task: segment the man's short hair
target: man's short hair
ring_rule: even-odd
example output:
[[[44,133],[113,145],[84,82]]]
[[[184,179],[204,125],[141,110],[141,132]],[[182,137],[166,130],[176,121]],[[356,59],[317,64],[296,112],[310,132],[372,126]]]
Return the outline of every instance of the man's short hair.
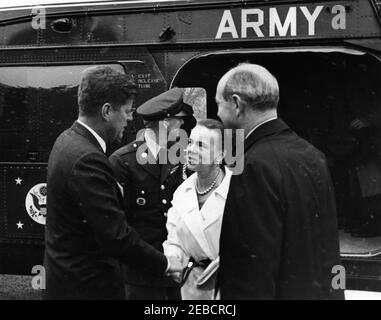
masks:
[[[236,94],[249,106],[254,109],[261,111],[276,109],[279,101],[279,87],[276,78],[265,68],[259,65],[244,63],[234,68],[229,71],[230,75],[227,80],[222,93],[223,97],[226,101],[230,100],[233,95]]]
[[[111,67],[103,66],[99,66],[97,67],[92,67],[84,70],[78,90],[78,97],[79,113],[86,115],[95,115],[105,103],[110,103],[114,108],[118,108],[124,104],[127,99],[131,98],[137,94],[137,87],[131,76],[117,71]]]
[[[224,125],[220,121],[213,119],[208,119],[210,118],[206,119],[202,119],[197,121],[196,126],[201,126],[211,130],[215,130],[215,131],[219,132],[221,139],[222,144],[221,145],[223,149],[224,143]]]

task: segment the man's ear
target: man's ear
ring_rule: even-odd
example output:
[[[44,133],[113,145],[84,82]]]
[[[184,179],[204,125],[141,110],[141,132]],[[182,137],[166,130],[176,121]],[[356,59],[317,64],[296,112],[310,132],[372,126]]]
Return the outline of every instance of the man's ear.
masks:
[[[110,116],[110,112],[112,107],[111,106],[109,103],[105,103],[102,107],[101,110],[101,114],[103,119],[108,120]]]
[[[239,117],[244,112],[243,109],[243,104],[240,96],[236,94],[233,94],[232,96],[232,100],[234,104],[235,108],[236,116]]]

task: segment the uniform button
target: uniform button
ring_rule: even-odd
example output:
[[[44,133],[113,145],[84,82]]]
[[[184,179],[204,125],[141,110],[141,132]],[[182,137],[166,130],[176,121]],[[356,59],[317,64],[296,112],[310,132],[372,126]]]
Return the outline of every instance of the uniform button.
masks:
[[[165,186],[163,185],[161,185],[161,190],[165,190]]]
[[[163,204],[167,204],[167,200],[165,199],[163,199],[162,202]]]
[[[165,211],[164,216],[167,217],[167,212],[166,213]]]
[[[145,191],[143,190],[142,189],[141,194],[145,194]]]

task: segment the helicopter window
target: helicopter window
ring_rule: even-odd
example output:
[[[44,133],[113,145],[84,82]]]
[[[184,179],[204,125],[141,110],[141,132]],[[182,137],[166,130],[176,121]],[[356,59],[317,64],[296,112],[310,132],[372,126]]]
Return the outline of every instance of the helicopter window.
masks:
[[[340,237],[341,252],[343,256],[373,256],[381,253],[381,80],[381,62],[371,55],[356,51],[343,49],[269,50],[242,50],[235,52],[220,52],[201,55],[187,63],[178,73],[172,85],[177,86],[197,86],[205,88],[207,92],[208,117],[217,117],[217,107],[214,100],[217,82],[225,72],[239,63],[248,62],[264,65],[279,80],[280,92],[279,114],[298,134],[312,143],[326,155],[335,189]]]
[[[0,161],[22,162],[27,161],[47,161],[48,155],[56,137],[71,125],[77,116],[77,90],[82,71],[93,65],[62,65],[60,66],[28,66],[0,67],[0,147],[2,151],[0,155]],[[121,72],[125,72],[123,66],[118,64],[110,64],[110,66]],[[33,159],[27,155],[33,153]]]

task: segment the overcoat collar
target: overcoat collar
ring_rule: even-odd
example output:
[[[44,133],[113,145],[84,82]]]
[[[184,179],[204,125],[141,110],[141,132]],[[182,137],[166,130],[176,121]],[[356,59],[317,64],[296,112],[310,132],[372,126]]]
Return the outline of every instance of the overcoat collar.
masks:
[[[245,153],[257,142],[262,139],[266,137],[276,135],[284,131],[289,130],[291,129],[289,127],[282,119],[278,118],[276,119],[275,119],[265,123],[259,127],[250,134],[245,141],[244,147]]]

